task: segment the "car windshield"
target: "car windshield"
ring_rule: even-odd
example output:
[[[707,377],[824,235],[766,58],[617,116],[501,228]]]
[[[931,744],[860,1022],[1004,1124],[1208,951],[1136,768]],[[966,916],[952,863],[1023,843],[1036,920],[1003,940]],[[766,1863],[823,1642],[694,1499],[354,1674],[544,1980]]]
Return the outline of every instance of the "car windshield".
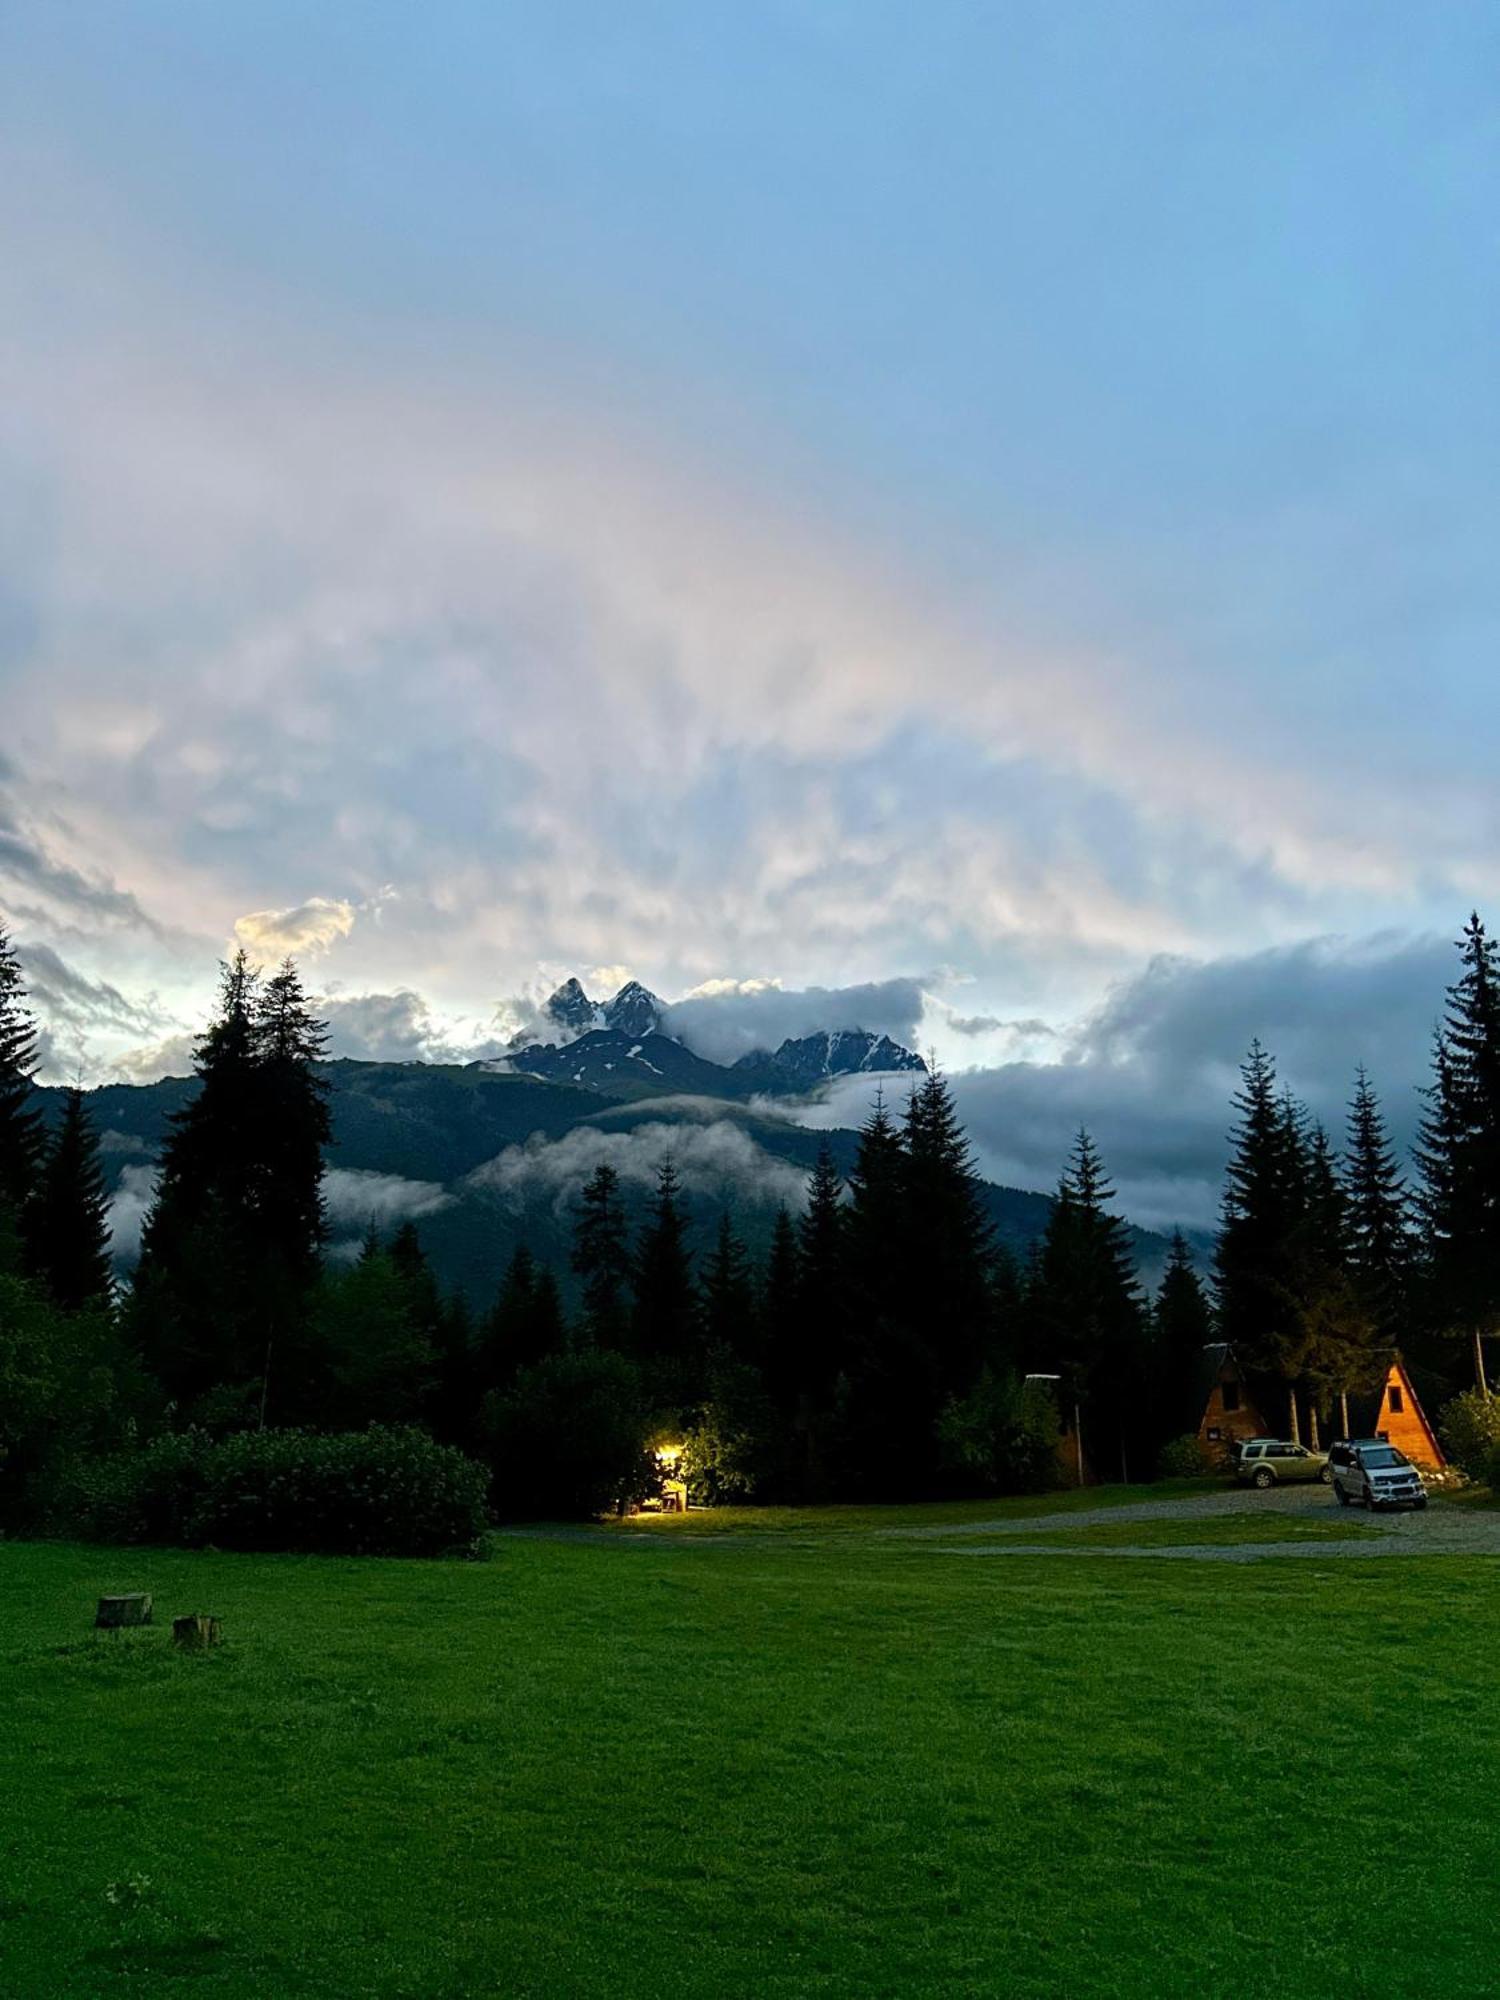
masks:
[[[1407,1466],[1409,1462],[1401,1452],[1390,1446],[1365,1450],[1361,1454],[1362,1463],[1369,1469],[1384,1469]]]

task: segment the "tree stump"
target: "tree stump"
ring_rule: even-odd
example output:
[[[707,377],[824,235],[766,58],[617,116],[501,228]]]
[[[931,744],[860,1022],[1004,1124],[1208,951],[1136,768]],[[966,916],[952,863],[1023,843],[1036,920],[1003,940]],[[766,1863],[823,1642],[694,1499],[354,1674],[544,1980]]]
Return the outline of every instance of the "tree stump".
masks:
[[[118,1629],[152,1624],[152,1596],[148,1592],[101,1597],[98,1601],[95,1623],[96,1629]]]
[[[186,1651],[205,1651],[220,1644],[221,1637],[220,1622],[217,1617],[197,1614],[173,1619],[173,1645]]]

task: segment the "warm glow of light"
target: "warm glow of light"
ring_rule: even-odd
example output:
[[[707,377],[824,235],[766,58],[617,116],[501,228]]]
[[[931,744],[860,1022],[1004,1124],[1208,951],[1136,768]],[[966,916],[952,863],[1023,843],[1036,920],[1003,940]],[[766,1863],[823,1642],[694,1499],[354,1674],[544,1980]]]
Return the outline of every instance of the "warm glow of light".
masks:
[[[681,1443],[659,1443],[655,1448],[655,1456],[662,1467],[668,1469],[674,1468],[680,1460],[683,1450]]]

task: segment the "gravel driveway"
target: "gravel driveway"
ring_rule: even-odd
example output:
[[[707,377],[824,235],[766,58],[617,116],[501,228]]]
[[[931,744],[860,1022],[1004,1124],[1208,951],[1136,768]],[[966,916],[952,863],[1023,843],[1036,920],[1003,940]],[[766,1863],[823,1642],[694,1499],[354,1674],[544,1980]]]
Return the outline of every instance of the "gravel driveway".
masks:
[[[1376,1513],[1339,1507],[1329,1488],[1316,1485],[1263,1492],[1241,1487],[1223,1492],[982,1522],[883,1530],[893,1538],[942,1540],[944,1553],[987,1556],[1060,1555],[1243,1562],[1277,1558],[1329,1560],[1432,1555],[1500,1555],[1500,1512],[1433,1502],[1425,1511]],[[1037,1532],[1142,1522],[1203,1520],[1209,1522],[1242,1515],[1285,1516],[1356,1524],[1363,1532],[1324,1540],[1153,1545],[1038,1543],[1026,1540]]]

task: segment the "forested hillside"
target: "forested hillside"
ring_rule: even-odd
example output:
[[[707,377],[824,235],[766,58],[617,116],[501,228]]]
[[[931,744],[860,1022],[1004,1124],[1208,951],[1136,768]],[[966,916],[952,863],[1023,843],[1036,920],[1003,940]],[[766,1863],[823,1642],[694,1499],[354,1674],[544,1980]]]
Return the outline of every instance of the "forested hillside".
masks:
[[[477,1309],[490,1302],[520,1242],[558,1270],[569,1297],[568,1249],[572,1217],[556,1183],[566,1161],[547,1159],[549,1146],[572,1136],[579,1158],[608,1155],[591,1134],[639,1164],[638,1174],[621,1174],[632,1220],[646,1210],[656,1158],[685,1144],[693,1156],[683,1195],[691,1223],[706,1245],[726,1204],[751,1249],[765,1249],[779,1202],[796,1192],[793,1176],[808,1174],[825,1139],[841,1174],[848,1175],[858,1146],[853,1130],[821,1132],[729,1099],[636,1093],[623,1100],[585,1087],[472,1065],[460,1067],[337,1061],[320,1066],[331,1087],[330,1201],[334,1243],[355,1244],[372,1218],[383,1226],[413,1218],[440,1282],[463,1290]],[[191,1080],[172,1078],[142,1086],[111,1084],[86,1094],[112,1186],[143,1189],[172,1121],[196,1087]],[[1020,1256],[1042,1237],[1052,1205],[1051,1195],[980,1182],[981,1201],[998,1241]],[[1131,1241],[1143,1279],[1154,1284],[1169,1251],[1165,1238],[1137,1228]],[[34,1099],[48,1124],[61,1116],[65,1091],[40,1087]],[[894,1104],[903,1102],[909,1079],[896,1077],[885,1085]]]

